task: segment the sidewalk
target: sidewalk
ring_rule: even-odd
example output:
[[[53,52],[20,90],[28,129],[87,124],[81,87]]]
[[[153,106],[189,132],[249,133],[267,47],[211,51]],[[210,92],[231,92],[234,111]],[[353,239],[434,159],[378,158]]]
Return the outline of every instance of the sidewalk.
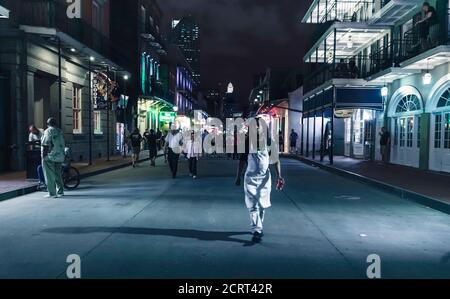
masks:
[[[38,182],[26,180],[26,174],[24,170],[23,172],[17,172],[0,174],[0,201],[35,192]],[[86,163],[72,163],[72,166],[76,167],[80,172],[82,178],[88,177],[110,171],[129,166],[131,165],[131,157],[124,158],[121,156],[112,156],[108,162],[105,158],[93,160],[93,165],[89,165]],[[140,158],[140,162],[148,160],[148,151],[143,151]]]
[[[361,180],[394,192],[399,193],[405,198],[414,200],[426,205],[433,205],[434,208],[441,209],[450,210],[450,174],[440,173],[392,164],[386,164],[376,161],[364,161],[340,156],[334,158],[334,165],[329,164],[327,157],[324,162],[320,162],[317,156],[315,160],[297,155],[286,155],[288,156],[339,174],[349,176],[355,179]]]

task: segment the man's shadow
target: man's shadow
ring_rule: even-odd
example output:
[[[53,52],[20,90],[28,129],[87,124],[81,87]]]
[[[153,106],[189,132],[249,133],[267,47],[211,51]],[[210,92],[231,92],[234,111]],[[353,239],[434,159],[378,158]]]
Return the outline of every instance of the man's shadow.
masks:
[[[196,230],[178,229],[143,228],[135,227],[62,227],[58,228],[52,228],[41,230],[45,233],[62,234],[81,234],[104,233],[112,233],[138,235],[161,236],[167,236],[191,239],[196,239],[202,241],[217,241],[232,242],[242,244],[245,246],[252,246],[257,244],[251,241],[242,240],[237,238],[233,238],[233,236],[241,236],[252,235],[248,232],[229,232],[207,231]]]

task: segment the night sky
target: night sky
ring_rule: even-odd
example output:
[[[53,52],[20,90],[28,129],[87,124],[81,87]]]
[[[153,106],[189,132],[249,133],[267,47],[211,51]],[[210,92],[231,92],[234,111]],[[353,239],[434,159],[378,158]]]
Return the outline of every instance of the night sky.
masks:
[[[246,102],[252,87],[253,75],[263,72],[268,66],[279,67],[299,66],[306,48],[310,46],[310,42],[304,42],[310,39],[311,26],[301,24],[301,18],[312,0],[158,0],[164,14],[164,21],[168,29],[171,19],[190,14],[197,19],[201,27],[202,57],[202,89],[214,87],[221,81],[225,87],[228,82],[233,82],[238,100],[242,103]]]

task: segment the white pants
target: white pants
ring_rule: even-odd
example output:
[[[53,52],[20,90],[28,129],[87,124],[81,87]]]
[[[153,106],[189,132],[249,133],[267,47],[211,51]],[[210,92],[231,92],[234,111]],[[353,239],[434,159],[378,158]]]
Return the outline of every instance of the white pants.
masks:
[[[259,203],[256,203],[253,207],[249,209],[251,224],[252,232],[256,232],[261,233],[263,232],[263,225],[265,213],[265,209],[261,207]]]

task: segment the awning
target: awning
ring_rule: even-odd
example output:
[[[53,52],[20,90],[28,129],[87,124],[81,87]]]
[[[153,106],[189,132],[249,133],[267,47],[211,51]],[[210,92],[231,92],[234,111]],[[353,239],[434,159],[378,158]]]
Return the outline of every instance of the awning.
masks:
[[[393,25],[401,21],[412,13],[419,10],[418,9],[424,1],[422,0],[390,0],[377,12],[374,15],[370,23],[374,24],[385,25]]]
[[[161,98],[154,96],[147,97],[141,96],[138,98],[143,101],[147,102],[147,107],[151,108],[155,110],[166,111],[173,111],[175,105]]]
[[[362,109],[383,110],[383,99],[381,95],[381,88],[366,87],[364,88],[338,87],[334,87],[317,93],[304,100],[303,109],[304,107],[304,113],[313,115],[319,111],[332,107],[335,101],[335,109]]]
[[[131,74],[122,67],[100,53],[90,48],[76,39],[65,33],[55,28],[40,27],[23,25],[19,28],[26,33],[34,36],[41,37],[43,42],[48,43],[50,46],[55,47],[55,52],[58,44],[56,40],[60,40],[62,49],[73,56],[79,57],[81,60],[88,61],[93,57],[92,68],[94,69],[99,68],[103,69],[107,66],[113,71],[119,72],[123,75],[131,76]]]
[[[0,18],[4,18],[8,19],[9,17],[9,15],[10,11],[4,7],[2,6],[0,6]]]

